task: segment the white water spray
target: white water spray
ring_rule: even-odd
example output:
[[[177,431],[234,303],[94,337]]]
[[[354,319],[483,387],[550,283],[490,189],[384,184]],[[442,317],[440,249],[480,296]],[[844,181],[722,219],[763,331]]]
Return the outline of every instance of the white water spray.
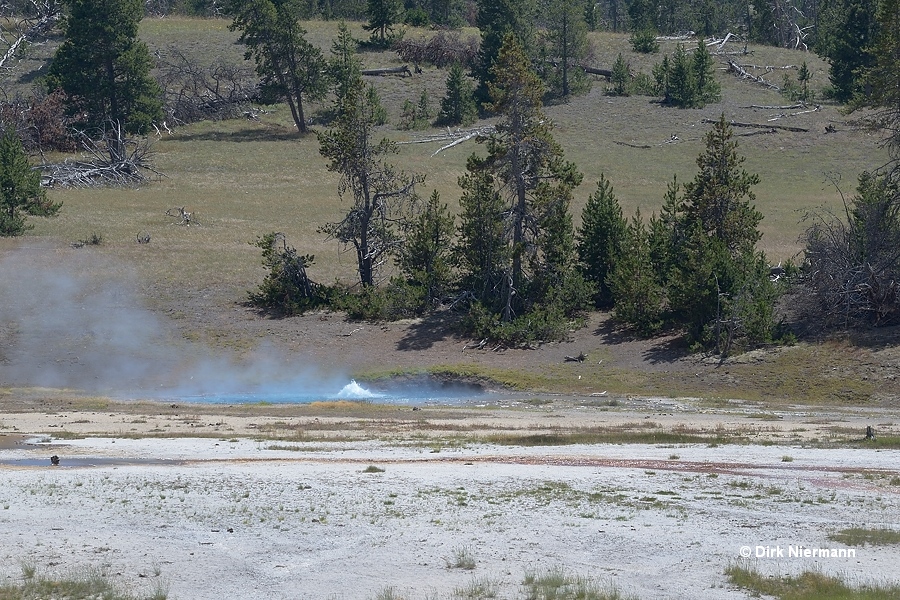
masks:
[[[383,394],[379,394],[366,389],[359,385],[354,379],[349,384],[345,385],[337,395],[338,398],[349,399],[367,399],[383,397]]]

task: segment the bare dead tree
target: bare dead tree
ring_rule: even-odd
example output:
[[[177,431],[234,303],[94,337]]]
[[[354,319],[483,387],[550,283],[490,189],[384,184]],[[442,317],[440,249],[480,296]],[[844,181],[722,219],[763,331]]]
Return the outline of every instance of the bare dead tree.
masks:
[[[42,173],[42,185],[46,187],[83,188],[113,186],[136,186],[146,182],[150,173],[162,176],[153,167],[151,146],[148,140],[126,137],[121,124],[109,122],[102,138],[98,140],[92,139],[83,132],[79,132],[80,144],[84,152],[79,158],[58,163],[45,164],[40,166]]]
[[[204,67],[174,46],[163,52],[157,52],[159,75],[157,79],[164,91],[164,107],[168,118],[174,125],[207,120],[219,120],[239,117],[247,112],[249,104],[259,97],[258,81],[251,68],[242,64],[232,64],[221,58]]]
[[[823,209],[809,215],[811,223],[803,236],[807,261],[804,285],[814,300],[813,307],[815,313],[827,326],[850,327],[889,325],[900,322],[900,183],[890,174],[865,174],[861,176],[857,196],[847,201],[841,192],[844,209],[842,217]],[[830,178],[840,193],[836,178]]]
[[[168,209],[165,215],[178,219],[175,224],[183,226],[188,226],[195,225],[199,227],[200,223],[195,217],[194,212],[186,211],[185,206]]]
[[[457,33],[442,31],[427,39],[423,37],[398,40],[392,47],[398,54],[401,60],[413,63],[417,66],[424,64],[429,64],[442,68],[457,63],[467,68],[473,66],[478,54],[479,42],[477,36],[470,36],[464,39]]]
[[[25,45],[38,43],[55,26],[60,17],[60,8],[55,0],[30,0],[30,9],[27,14],[14,14],[8,2],[0,2],[0,75],[7,74],[13,70],[16,57],[21,55]]]

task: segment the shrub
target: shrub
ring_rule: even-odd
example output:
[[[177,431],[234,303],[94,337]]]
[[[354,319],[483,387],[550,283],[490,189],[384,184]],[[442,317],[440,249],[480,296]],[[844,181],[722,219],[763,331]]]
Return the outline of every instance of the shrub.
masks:
[[[646,54],[659,52],[660,46],[656,39],[656,32],[650,28],[646,28],[632,33],[629,40],[631,44],[633,51]]]
[[[258,307],[278,312],[285,315],[301,314],[305,311],[328,303],[327,290],[309,279],[305,269],[314,263],[314,255],[299,255],[295,248],[287,245],[285,235],[272,232],[259,237],[253,245],[262,249],[262,263],[269,271],[257,290],[249,293],[249,302]]]

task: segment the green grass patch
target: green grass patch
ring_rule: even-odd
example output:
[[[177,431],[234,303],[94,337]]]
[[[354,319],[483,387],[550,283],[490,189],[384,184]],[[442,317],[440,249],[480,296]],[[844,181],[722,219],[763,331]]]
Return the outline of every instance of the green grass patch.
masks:
[[[725,572],[731,583],[748,590],[754,595],[772,596],[781,600],[897,600],[900,596],[900,585],[865,585],[857,587],[850,587],[842,579],[813,571],[806,571],[797,576],[766,576],[754,569],[739,565],[730,565]]]
[[[68,600],[165,600],[168,595],[168,586],[165,581],[157,579],[153,582],[151,590],[145,593],[134,593],[114,585],[102,571],[91,569],[82,572],[56,577],[42,574],[31,564],[22,564],[22,583],[5,583],[0,586],[0,600],[34,600],[44,598],[64,598]]]
[[[469,547],[457,547],[452,550],[451,556],[445,558],[445,564],[448,569],[453,569],[474,570],[476,566],[476,562],[473,553]]]
[[[881,545],[896,545],[900,544],[900,531],[891,529],[877,528],[873,529],[861,528],[848,528],[835,533],[829,534],[828,538],[833,541],[850,546]]]
[[[591,578],[569,573],[560,567],[553,567],[546,570],[526,573],[523,582],[525,600],[624,600],[629,597],[622,594],[614,584],[603,584]]]

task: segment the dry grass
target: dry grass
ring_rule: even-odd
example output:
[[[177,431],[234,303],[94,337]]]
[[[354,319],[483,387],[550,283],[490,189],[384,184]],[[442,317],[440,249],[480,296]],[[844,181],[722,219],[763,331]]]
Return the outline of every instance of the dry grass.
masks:
[[[883,545],[900,545],[900,531],[891,529],[877,528],[849,528],[829,535],[829,539],[842,544],[850,546]]]
[[[730,582],[749,591],[756,597],[763,595],[774,597],[783,600],[892,600],[900,597],[900,586],[887,584],[875,584],[850,587],[840,578],[813,571],[805,571],[797,576],[768,577],[751,568],[741,565],[731,565],[725,570]]]
[[[265,327],[242,328],[234,323],[234,308],[263,277],[258,249],[250,244],[261,234],[280,230],[299,251],[317,255],[310,277],[324,283],[354,280],[355,260],[316,230],[326,222],[338,219],[348,203],[337,196],[338,178],[326,170],[315,135],[297,136],[285,106],[273,106],[258,121],[207,122],[186,126],[155,142],[156,166],[166,176],[143,188],[51,192],[51,198],[65,202],[60,217],[50,220],[35,219],[36,229],[27,240],[0,240],[0,251],[16,247],[51,247],[53,252],[35,257],[52,265],[64,254],[77,256],[86,271],[96,278],[132,279],[147,303],[173,321],[186,338],[241,352],[258,345],[267,333]],[[721,72],[723,101],[699,110],[664,109],[647,97],[618,98],[604,95],[605,81],[596,81],[592,93],[546,109],[555,124],[554,135],[586,176],[572,207],[576,220],[601,171],[612,181],[626,216],[639,207],[646,217],[657,208],[674,173],[683,181],[692,179],[707,127],[700,120],[720,115],[741,121],[764,122],[775,113],[743,107],[786,103],[779,95]],[[809,133],[780,133],[739,138],[746,170],[760,174],[756,205],[764,213],[762,246],[774,263],[797,253],[801,213],[823,204],[835,206],[840,197],[824,183],[823,172],[841,172],[848,190],[860,170],[884,162],[873,138],[851,130],[836,107],[825,105],[818,113],[779,120],[781,124],[809,127]],[[808,398],[840,403],[868,401],[878,386],[836,370],[834,377],[820,377],[819,359],[836,362],[839,356],[828,349],[797,350],[815,360],[806,363],[787,356],[773,364],[734,366],[735,377],[715,382],[726,396],[769,402]],[[591,391],[709,395],[710,382],[612,367],[572,382],[570,367],[553,365],[539,371],[448,365],[446,371],[464,371],[522,388]],[[173,44],[205,65],[218,58],[241,63],[243,51],[225,20],[170,18],[144,20],[140,32],[152,49],[164,52]],[[403,169],[426,174],[422,196],[437,188],[453,210],[460,193],[456,182],[474,145],[469,143],[431,157],[436,145],[403,145],[394,162]],[[427,90],[435,110],[444,92],[445,72],[427,66],[423,75],[369,78],[381,94],[392,122],[380,132],[400,142],[422,134],[396,130],[403,102]],[[621,51],[635,70],[647,72],[663,55],[645,56],[632,53],[626,35],[592,33],[597,65],[609,65]],[[825,64],[814,55],[765,47],[750,47],[753,53],[741,61],[775,65],[809,63],[814,90],[826,84]],[[309,39],[327,51],[337,23],[309,22]],[[195,212],[201,227],[180,227],[164,211],[178,205]],[[361,52],[364,66],[388,66],[400,64],[394,52]],[[103,236],[104,244],[71,251],[68,244],[94,233]],[[34,78],[24,71],[11,89],[26,90]],[[36,74],[40,60],[27,60],[22,69]],[[150,244],[136,244],[137,233],[151,234]],[[646,150],[617,145],[617,141],[648,145]],[[839,133],[825,136],[824,125],[835,124]],[[357,38],[366,38],[358,22],[351,25]],[[680,143],[663,143],[675,134]],[[666,43],[662,52],[671,52],[675,45]],[[48,57],[52,44],[39,49]]]

